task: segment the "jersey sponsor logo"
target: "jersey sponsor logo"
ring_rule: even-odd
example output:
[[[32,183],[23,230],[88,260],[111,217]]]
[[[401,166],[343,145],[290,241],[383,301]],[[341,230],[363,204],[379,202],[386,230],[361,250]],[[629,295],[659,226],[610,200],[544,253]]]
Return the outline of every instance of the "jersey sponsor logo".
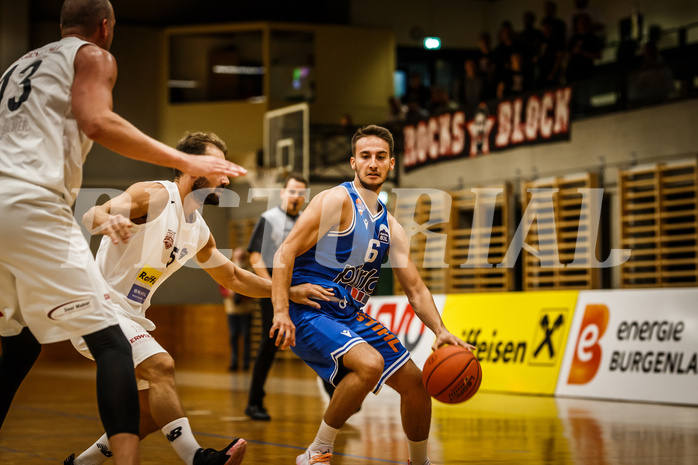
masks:
[[[138,274],[137,280],[151,287],[155,284],[162,274],[162,272],[150,267],[146,266],[141,269]]]
[[[165,237],[163,241],[164,244],[166,249],[170,249],[173,246],[175,237],[175,232],[171,230],[168,229],[168,230]]]
[[[357,210],[358,210],[360,215],[362,215],[364,210],[365,210],[365,206],[363,202],[360,198],[357,198],[355,202]]]
[[[351,337],[351,333],[347,330],[343,330],[342,332],[341,330],[341,334],[347,336],[347,337]]]
[[[104,295],[104,299],[106,300],[110,300],[111,298],[109,293],[105,293]]]
[[[128,299],[136,302],[142,304],[144,303],[150,292],[150,290],[134,284],[129,292],[127,296]]]
[[[93,310],[94,306],[91,298],[81,299],[68,302],[51,309],[48,313],[48,317],[53,320],[63,320],[70,319],[83,314],[88,313]]]
[[[365,303],[374,290],[379,278],[377,269],[363,270],[363,265],[356,267],[347,264],[344,269],[334,278],[333,282],[343,285],[350,291],[353,298],[358,301]]]
[[[379,241],[387,244],[390,240],[389,231],[387,225],[383,224],[381,224],[379,229],[378,238]]]

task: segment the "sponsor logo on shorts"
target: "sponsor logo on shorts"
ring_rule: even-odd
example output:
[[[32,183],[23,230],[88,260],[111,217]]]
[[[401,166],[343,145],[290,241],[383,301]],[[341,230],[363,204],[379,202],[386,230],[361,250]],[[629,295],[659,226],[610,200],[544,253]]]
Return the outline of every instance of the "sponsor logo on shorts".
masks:
[[[361,322],[366,326],[373,330],[378,336],[383,336],[383,340],[389,345],[393,352],[397,353],[404,347],[396,336],[387,328],[370,316],[362,311],[359,311],[356,316],[356,321]]]
[[[104,299],[106,300],[110,300],[110,298],[111,298],[109,293],[105,293],[107,294],[104,294]]]
[[[145,266],[138,273],[137,280],[144,284],[145,284],[151,287],[154,285],[162,274],[162,272],[155,269],[151,267]]]
[[[69,319],[91,312],[94,307],[92,300],[88,298],[86,299],[81,299],[68,302],[51,309],[48,313],[48,317],[53,320],[62,320]]]
[[[130,300],[134,301],[138,303],[144,303],[150,292],[150,290],[134,284],[131,289],[127,297]]]
[[[152,339],[151,335],[147,333],[143,333],[135,336],[129,339],[130,344],[134,344],[140,340],[148,339]]]
[[[385,243],[389,243],[389,231],[387,225],[381,223],[378,235],[378,240],[381,242]]]

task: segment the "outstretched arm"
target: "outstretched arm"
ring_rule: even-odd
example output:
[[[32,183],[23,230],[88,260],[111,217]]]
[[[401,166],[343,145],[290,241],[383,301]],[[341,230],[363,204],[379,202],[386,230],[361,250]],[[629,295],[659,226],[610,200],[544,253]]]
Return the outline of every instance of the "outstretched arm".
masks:
[[[109,149],[126,157],[162,166],[172,167],[194,176],[205,176],[216,175],[237,176],[246,174],[246,169],[227,161],[213,156],[195,156],[184,154],[146,135],[113,111],[112,92],[117,76],[117,68],[115,58],[108,52],[94,45],[85,45],[77,52],[74,62],[75,75],[72,87],[72,110],[80,128],[89,138]]]
[[[254,274],[237,266],[217,249],[214,238],[211,234],[207,243],[196,255],[197,261],[208,274],[219,284],[235,292],[249,297],[262,298],[271,298],[271,281]],[[307,284],[292,287],[290,293],[290,299],[298,303],[320,308],[318,300],[327,300],[333,293],[319,286],[305,283]]]
[[[396,276],[416,314],[420,319],[437,337],[431,349],[434,350],[446,344],[457,345],[473,350],[474,346],[466,343],[449,332],[445,326],[436,306],[431,293],[422,280],[409,254],[409,243],[406,233],[393,216],[389,214],[389,220],[391,237],[390,258]]]

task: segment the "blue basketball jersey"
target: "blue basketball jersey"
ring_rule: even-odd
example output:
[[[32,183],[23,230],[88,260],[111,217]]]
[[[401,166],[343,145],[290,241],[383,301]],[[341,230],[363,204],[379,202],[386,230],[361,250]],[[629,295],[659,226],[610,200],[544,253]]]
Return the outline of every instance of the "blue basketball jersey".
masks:
[[[378,281],[381,265],[388,251],[390,243],[390,235],[387,209],[379,199],[379,211],[373,216],[351,181],[341,184],[351,198],[353,209],[353,219],[351,225],[345,231],[331,231],[326,234],[309,250],[296,258],[293,274],[292,285],[310,283],[333,289],[336,301],[323,306],[322,312],[330,310],[334,314],[345,317],[351,315],[364,306],[373,292]]]

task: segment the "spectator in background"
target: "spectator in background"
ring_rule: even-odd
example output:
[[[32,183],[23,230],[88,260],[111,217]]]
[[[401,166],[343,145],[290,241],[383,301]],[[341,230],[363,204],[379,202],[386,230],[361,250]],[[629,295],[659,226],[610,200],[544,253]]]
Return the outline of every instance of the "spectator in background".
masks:
[[[564,43],[555,39],[555,23],[553,18],[545,18],[542,23],[542,27],[543,39],[537,56],[535,60],[538,70],[536,83],[538,88],[547,88],[559,86],[561,81],[565,51]]]
[[[574,31],[577,18],[581,16],[588,16],[590,20],[590,26],[591,32],[599,38],[602,44],[605,42],[605,26],[601,14],[594,8],[589,6],[589,0],[573,0],[575,7],[570,19],[570,29]]]
[[[406,124],[415,124],[428,118],[430,113],[424,108],[420,107],[416,101],[411,101],[406,104],[407,109],[406,118]]]
[[[229,367],[229,371],[237,371],[239,364],[239,343],[241,337],[243,346],[242,361],[243,370],[248,370],[250,365],[250,334],[252,314],[255,307],[254,299],[235,292],[231,290],[219,285],[219,291],[224,299],[224,307],[226,312],[230,337],[231,355],[231,361]],[[232,258],[235,265],[242,269],[251,271],[246,251],[242,248],[236,248],[233,252]]]
[[[496,87],[494,79],[494,60],[490,33],[484,32],[479,36],[478,43],[478,47],[479,51],[477,61],[477,72],[482,78],[483,85],[481,98],[484,100],[494,99],[495,95]]]
[[[442,86],[433,86],[432,91],[431,98],[428,109],[431,115],[438,115],[452,111],[458,110],[458,104],[452,100],[446,88]]]
[[[403,105],[399,98],[390,95],[387,102],[388,106],[388,114],[384,123],[384,126],[389,129],[392,133],[401,134],[406,121],[407,110],[407,106]]]
[[[570,39],[568,47],[568,58],[565,75],[568,83],[572,83],[578,81],[588,79],[592,76],[594,67],[594,60],[600,58],[602,49],[602,43],[593,32],[591,18],[587,15],[582,14],[575,16],[574,34]]]
[[[499,39],[498,43],[493,53],[494,61],[494,79],[497,86],[501,82],[506,78],[507,73],[511,68],[511,54],[515,52],[515,33],[512,25],[510,21],[503,21],[501,24],[498,37]]]
[[[632,16],[619,20],[620,42],[616,52],[617,80],[617,86],[619,93],[619,101],[621,108],[625,107],[627,101],[628,73],[639,66],[637,53],[638,49],[638,41],[634,37],[637,33],[637,26]]]
[[[464,63],[464,76],[458,83],[456,95],[464,110],[468,119],[473,116],[478,105],[483,100],[484,80],[483,76],[478,74],[476,61],[473,59],[467,59]]]
[[[648,40],[642,47],[642,62],[640,71],[634,77],[629,84],[628,98],[631,103],[643,101],[648,102],[659,101],[668,98],[674,90],[674,79],[671,67],[665,63],[658,46],[659,41],[661,37],[661,28],[657,25],[649,27]]]
[[[409,82],[405,93],[402,98],[402,102],[406,105],[410,105],[412,103],[416,103],[420,108],[425,109],[427,108],[431,96],[431,92],[429,88],[423,84],[423,79],[421,74],[417,72],[412,72],[409,78]]]
[[[526,77],[523,70],[523,62],[522,55],[517,52],[510,54],[510,61],[509,68],[502,73],[500,82],[498,83],[497,92],[497,97],[500,99],[521,94],[526,92],[528,83],[526,81]]]
[[[585,114],[590,107],[591,89],[589,81],[594,71],[594,60],[600,58],[602,47],[601,42],[591,29],[591,19],[586,15],[577,15],[575,26],[575,34],[570,38],[567,63],[565,74],[566,82],[574,85],[572,105],[576,114]]]
[[[563,20],[557,17],[557,4],[553,1],[546,1],[544,5],[544,16],[541,21],[541,25],[547,23],[551,26],[550,39],[553,43],[560,44],[567,44],[567,25]]]
[[[524,28],[518,35],[518,40],[520,47],[522,62],[522,70],[525,80],[529,85],[534,82],[536,75],[536,57],[538,56],[544,37],[542,31],[535,27],[536,19],[535,13],[531,11],[525,11],[523,15],[523,22]]]

